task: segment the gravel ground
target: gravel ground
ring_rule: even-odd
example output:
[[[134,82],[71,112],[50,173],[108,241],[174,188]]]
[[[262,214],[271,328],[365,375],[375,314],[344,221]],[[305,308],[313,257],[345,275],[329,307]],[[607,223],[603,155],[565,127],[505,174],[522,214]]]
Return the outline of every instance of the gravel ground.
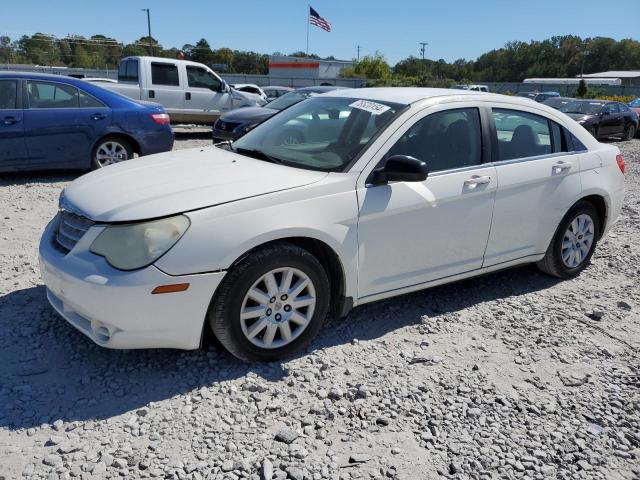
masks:
[[[62,320],[48,305],[38,272],[36,250],[41,231],[55,212],[59,191],[78,174],[5,175],[0,185],[0,478],[56,478],[286,479],[383,479],[489,478],[631,479],[640,477],[640,203],[640,140],[617,142],[627,161],[627,196],[622,219],[598,249],[591,266],[575,281],[558,282],[528,266],[356,308],[346,319],[330,321],[305,355],[282,364],[246,365],[211,346],[207,351],[111,351],[98,347]],[[175,148],[209,145],[208,133],[179,134]]]

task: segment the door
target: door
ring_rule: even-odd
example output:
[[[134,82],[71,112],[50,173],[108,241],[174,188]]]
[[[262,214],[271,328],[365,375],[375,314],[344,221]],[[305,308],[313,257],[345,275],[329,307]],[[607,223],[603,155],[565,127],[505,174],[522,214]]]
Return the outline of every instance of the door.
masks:
[[[27,149],[31,164],[40,168],[52,167],[81,168],[88,166],[88,159],[87,152],[90,148],[87,121],[83,121],[80,114],[78,89],[71,85],[56,82],[28,80],[26,84],[28,104],[24,111],[25,135]]]
[[[208,70],[201,67],[186,64],[187,87],[185,91],[185,104],[184,102],[185,113],[196,116],[206,116],[215,119],[230,108],[231,102],[231,94],[223,91],[224,83],[218,77]]]
[[[624,133],[624,120],[617,103],[612,102],[604,105],[601,116],[602,116],[600,123],[599,132],[600,135],[619,135]]]
[[[170,115],[173,113],[179,114],[184,108],[184,79],[181,83],[178,67],[175,63],[156,62],[152,61],[149,66],[150,70],[150,75],[146,75],[147,79],[151,78],[151,84],[146,86],[148,87],[147,94],[148,100],[162,104]]]
[[[0,79],[0,170],[8,169],[11,167],[18,166],[26,161],[27,155],[26,145],[24,137],[24,131],[23,112],[21,107],[20,82],[15,79]]]
[[[495,167],[483,164],[482,134],[479,109],[475,108],[459,108],[440,111],[421,118],[408,127],[388,151],[382,161],[392,155],[407,155],[426,161],[430,174],[424,182],[397,182],[379,186],[365,185],[358,189],[359,213],[358,237],[359,241],[359,298],[407,287],[481,268],[490,228],[495,193],[497,185]]]
[[[579,196],[581,191],[579,155],[568,152],[564,129],[555,122],[535,113],[509,109],[493,109],[492,114],[495,123],[494,146],[493,151],[499,186],[496,196],[491,232],[485,256],[484,266],[490,266],[545,253],[551,239],[562,217]]]

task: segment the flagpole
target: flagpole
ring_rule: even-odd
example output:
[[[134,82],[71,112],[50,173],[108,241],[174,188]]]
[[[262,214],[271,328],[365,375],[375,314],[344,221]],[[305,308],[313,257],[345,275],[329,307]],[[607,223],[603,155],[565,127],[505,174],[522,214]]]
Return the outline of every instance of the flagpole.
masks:
[[[307,28],[306,47],[306,53],[308,56],[309,52],[309,35],[310,15],[310,4],[308,4],[307,13]]]

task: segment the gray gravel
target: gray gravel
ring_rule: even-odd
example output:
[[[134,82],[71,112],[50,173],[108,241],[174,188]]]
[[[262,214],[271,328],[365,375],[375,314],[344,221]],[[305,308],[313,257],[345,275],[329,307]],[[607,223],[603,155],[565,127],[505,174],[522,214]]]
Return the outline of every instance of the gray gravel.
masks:
[[[627,161],[627,196],[623,216],[610,236],[600,244],[592,264],[578,279],[559,283],[528,266],[360,307],[346,319],[330,321],[305,355],[282,364],[247,365],[212,347],[205,351],[109,351],[96,346],[55,314],[47,304],[38,271],[36,249],[41,230],[54,214],[59,191],[78,173],[6,175],[0,183],[0,478],[30,478],[307,479],[498,479],[631,479],[640,476],[640,257],[640,140],[617,142]],[[179,135],[175,148],[209,145],[207,133]]]

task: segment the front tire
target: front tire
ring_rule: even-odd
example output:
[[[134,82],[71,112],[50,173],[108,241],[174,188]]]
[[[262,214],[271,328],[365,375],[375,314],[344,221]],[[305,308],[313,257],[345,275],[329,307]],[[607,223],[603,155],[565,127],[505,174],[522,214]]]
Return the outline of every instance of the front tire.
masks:
[[[130,143],[125,139],[118,137],[107,137],[99,141],[94,148],[92,154],[92,169],[98,169],[106,166],[133,158],[134,151]]]
[[[537,265],[544,273],[563,279],[573,278],[581,273],[589,264],[599,238],[601,225],[599,215],[592,203],[585,201],[580,201],[568,212],[560,223],[544,257]]]
[[[330,298],[330,289],[328,277],[320,262],[309,252],[292,244],[283,242],[268,246],[249,255],[234,267],[221,284],[208,313],[208,321],[217,339],[231,354],[244,361],[272,361],[289,357],[305,348],[317,334],[329,310]]]

